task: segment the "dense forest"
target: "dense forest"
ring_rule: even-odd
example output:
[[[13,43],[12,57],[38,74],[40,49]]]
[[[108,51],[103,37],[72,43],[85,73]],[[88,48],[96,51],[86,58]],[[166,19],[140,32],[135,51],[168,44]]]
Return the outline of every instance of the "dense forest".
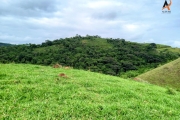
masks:
[[[41,44],[27,44],[10,46],[0,47],[0,63],[9,63],[13,62],[18,63],[26,63],[44,65],[52,65],[58,63],[64,66],[71,66],[76,69],[90,70],[94,72],[98,72],[117,76],[126,77],[133,77],[142,73],[150,69],[155,68],[160,65],[161,65],[178,58],[180,55],[180,53],[176,52],[169,51],[168,49],[160,50],[158,49],[158,45],[154,43],[146,44],[131,42],[127,41],[124,39],[101,38],[99,35],[93,36],[88,35],[84,36],[76,35],[75,37],[67,38],[62,38],[51,41],[47,40]]]

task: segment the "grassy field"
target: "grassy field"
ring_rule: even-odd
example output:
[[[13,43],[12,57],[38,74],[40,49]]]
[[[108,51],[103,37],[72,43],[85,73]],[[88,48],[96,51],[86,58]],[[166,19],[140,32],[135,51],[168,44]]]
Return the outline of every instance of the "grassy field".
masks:
[[[98,38],[96,38],[92,40],[82,40],[82,43],[89,46],[98,46],[104,49],[108,49],[114,47],[112,45],[108,43],[106,39]]]
[[[137,78],[139,78],[145,81],[147,81],[153,84],[154,84],[166,87],[172,87],[172,88],[180,90],[180,58],[176,60],[164,65],[152,70],[145,73],[141,75],[137,76]]]
[[[167,51],[175,53],[180,54],[180,48],[175,47],[177,48],[175,48],[170,46],[165,45],[157,44],[157,50],[163,52],[163,51]]]
[[[13,119],[22,120],[30,119],[33,120],[49,119],[53,120],[58,119],[74,119],[72,120],[81,119],[85,120],[94,119],[107,119],[111,120],[116,119],[121,120],[128,120],[132,119],[141,120],[176,120],[180,119],[180,93],[171,89],[162,88],[151,84],[145,83],[140,83],[135,81],[122,79],[121,78],[85,71],[71,69],[55,68],[42,66],[23,64],[0,64],[0,119],[9,120]],[[61,73],[66,74],[68,78],[57,77]]]

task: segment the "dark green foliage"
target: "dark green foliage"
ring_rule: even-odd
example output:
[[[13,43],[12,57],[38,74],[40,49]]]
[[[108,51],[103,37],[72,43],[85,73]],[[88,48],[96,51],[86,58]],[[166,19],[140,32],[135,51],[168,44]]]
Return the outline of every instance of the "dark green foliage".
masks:
[[[146,67],[146,70],[157,67],[159,64],[163,64],[173,60],[179,57],[179,54],[168,51],[158,52],[156,43],[146,44],[142,44],[125,41],[124,39],[114,39],[110,38],[104,39],[99,36],[90,36],[88,35],[84,37],[79,35],[74,36],[76,37],[62,39],[58,39],[53,41],[47,40],[40,45],[32,44],[19,45],[6,47],[0,47],[0,63],[8,63],[12,62],[19,63],[27,63],[45,65],[51,65],[57,63],[66,66],[71,66],[77,69],[91,70],[91,71],[118,76],[134,77],[144,72],[142,69]],[[130,72],[127,74],[125,73],[129,71],[138,71],[136,72]]]

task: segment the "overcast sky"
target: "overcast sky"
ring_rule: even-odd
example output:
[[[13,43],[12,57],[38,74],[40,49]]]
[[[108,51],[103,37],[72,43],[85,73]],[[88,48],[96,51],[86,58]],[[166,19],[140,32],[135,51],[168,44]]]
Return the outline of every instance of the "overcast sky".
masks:
[[[78,34],[83,36],[87,35],[98,35],[102,37],[109,38],[123,38],[129,41],[138,42],[159,43],[169,45],[175,47],[180,47],[180,0],[172,0],[171,13],[162,13],[162,7],[165,0],[0,0],[0,42],[10,43],[17,44],[34,43],[39,44],[47,40],[53,40],[61,38],[72,37]],[[166,1],[169,3],[169,0]]]

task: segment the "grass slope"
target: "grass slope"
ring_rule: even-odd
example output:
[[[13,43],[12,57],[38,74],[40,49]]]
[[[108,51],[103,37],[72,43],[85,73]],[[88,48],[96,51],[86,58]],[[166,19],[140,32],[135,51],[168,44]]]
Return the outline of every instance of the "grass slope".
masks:
[[[166,64],[162,66],[147,72],[143,74],[138,76],[137,78],[139,78],[146,81],[150,82],[150,83],[162,86],[165,86],[175,88],[180,90],[179,87],[180,89],[180,58],[176,60]]]
[[[172,52],[178,54],[180,54],[180,48],[175,47],[175,48],[170,46],[159,44],[157,44],[157,50],[160,52],[166,52],[167,51]]]
[[[168,94],[167,90],[164,88],[149,84],[141,83],[116,77],[95,73],[90,72],[71,69],[64,69],[60,68],[56,69],[51,67],[47,67],[34,65],[16,64],[0,64],[0,119],[30,119],[34,120],[41,119],[107,119],[126,119],[124,120],[133,119],[140,120],[144,119],[148,120],[157,119],[161,120],[180,119],[180,93],[178,92],[174,95]],[[58,77],[58,73],[64,73],[70,78],[62,78]]]

